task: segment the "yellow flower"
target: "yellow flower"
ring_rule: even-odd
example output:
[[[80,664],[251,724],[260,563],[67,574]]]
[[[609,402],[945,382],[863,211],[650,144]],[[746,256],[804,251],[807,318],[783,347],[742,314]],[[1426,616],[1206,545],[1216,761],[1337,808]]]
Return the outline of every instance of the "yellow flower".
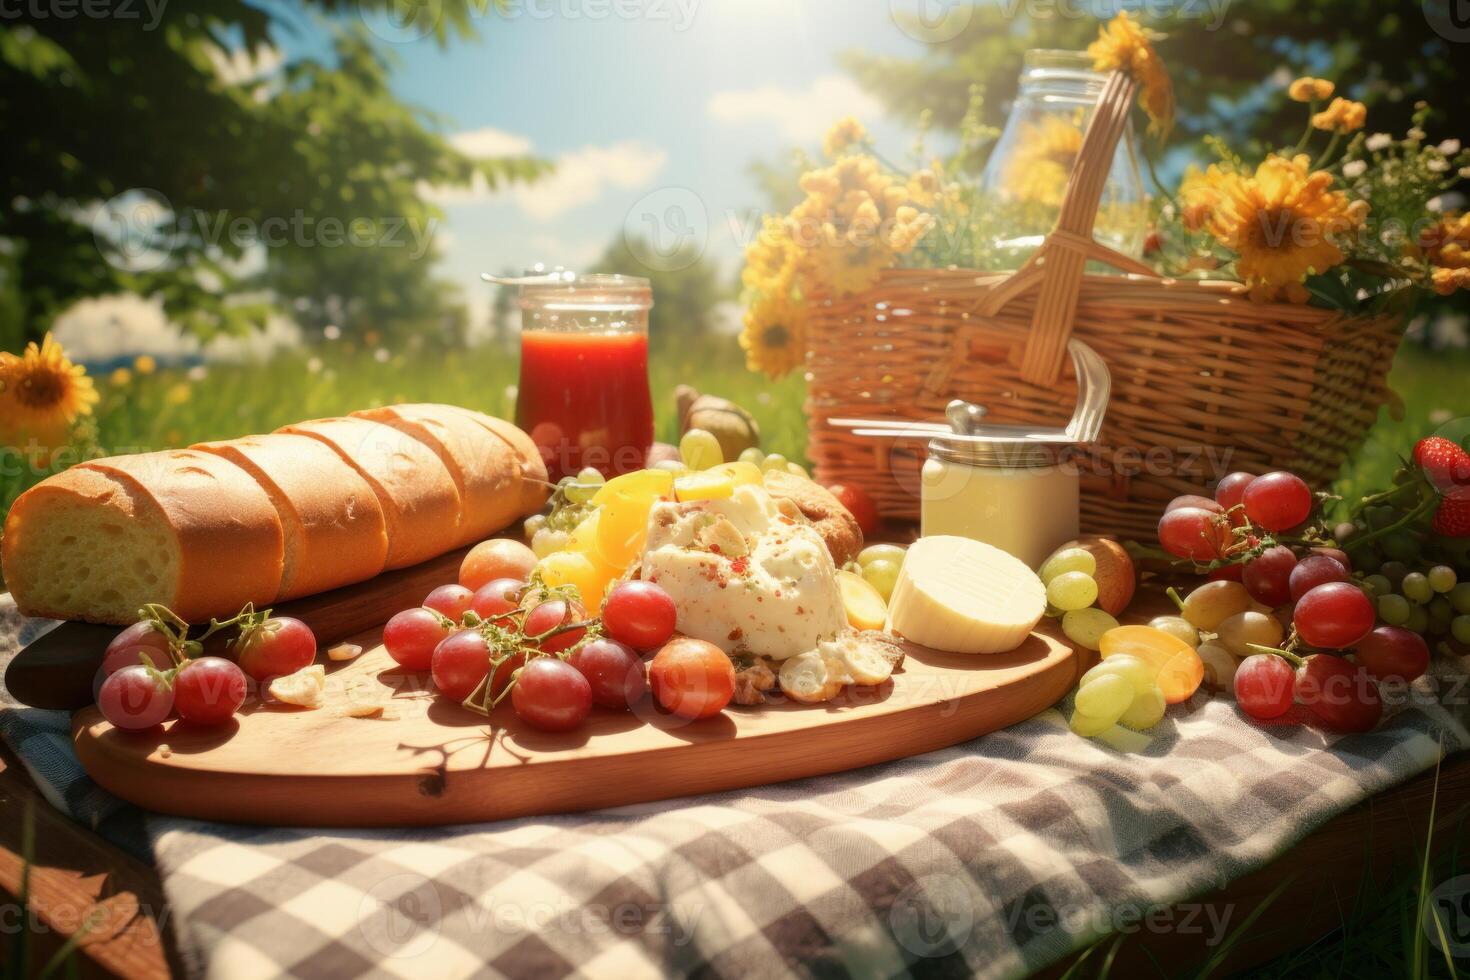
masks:
[[[799,251],[791,240],[784,221],[767,215],[756,238],[746,247],[742,281],[743,285],[758,292],[788,292],[798,265]]]
[[[1452,213],[1445,214],[1438,223],[1422,232],[1418,244],[1431,264],[1449,268],[1470,268],[1470,213]]]
[[[1153,36],[1124,10],[1099,29],[1098,39],[1090,44],[1087,51],[1093,60],[1095,70],[1102,71],[1120,70],[1128,74],[1140,87],[1140,101],[1150,121],[1149,131],[1162,139],[1168,136],[1174,121],[1174,97],[1171,79],[1153,47]]]
[[[120,387],[126,385],[131,381],[133,376],[131,371],[125,367],[118,367],[111,372],[109,376],[109,380],[112,385]]]
[[[137,357],[133,363],[134,370],[140,375],[150,375],[155,371],[157,366],[156,361],[151,355],[144,354]]]
[[[925,168],[915,172],[909,179],[906,186],[908,198],[915,204],[925,207],[933,207],[941,186],[939,178],[934,170]]]
[[[1020,201],[1054,207],[1060,206],[1073,165],[1082,145],[1083,133],[1081,125],[1060,116],[1046,116],[1039,122],[1026,122],[1019,128],[1017,151],[1010,157],[1002,177],[1002,186],[1007,193]]]
[[[165,394],[165,403],[172,406],[180,406],[188,402],[192,395],[192,388],[187,382],[178,382],[170,387]]]
[[[1188,166],[1180,185],[1179,193],[1181,220],[1190,231],[1197,231],[1206,226],[1211,215],[1219,203],[1224,175],[1216,165],[1212,164],[1206,171],[1202,172],[1192,165]]]
[[[823,151],[828,157],[835,158],[850,146],[867,141],[867,131],[855,117],[849,116],[840,120],[829,129],[823,141]]]
[[[1324,171],[1309,172],[1309,159],[1305,154],[1290,158],[1272,154],[1251,175],[1217,172],[1209,184],[1214,202],[1203,224],[1219,242],[1237,254],[1237,271],[1247,287],[1282,287],[1338,265],[1345,258],[1336,240],[1361,228],[1367,213],[1366,201],[1350,201],[1344,192],[1331,190],[1332,175]]]
[[[67,427],[80,416],[90,414],[92,407],[99,399],[92,380],[81,366],[70,362],[61,346],[47,333],[40,347],[32,341],[21,356],[0,352],[0,439],[17,446],[23,438],[33,438],[54,446],[65,440]]]
[[[1328,108],[1312,115],[1311,123],[1314,128],[1342,133],[1348,133],[1362,128],[1366,118],[1366,106],[1362,103],[1338,97],[1333,99]]]
[[[773,378],[784,376],[803,361],[805,354],[806,309],[803,305],[794,301],[787,294],[772,294],[760,298],[751,305],[744,319],[744,327],[739,337],[739,344],[746,354],[747,367],[752,371],[761,372]]]
[[[1308,76],[1295,79],[1289,86],[1288,93],[1290,99],[1300,102],[1311,102],[1322,101],[1332,96],[1335,89],[1334,82]]]

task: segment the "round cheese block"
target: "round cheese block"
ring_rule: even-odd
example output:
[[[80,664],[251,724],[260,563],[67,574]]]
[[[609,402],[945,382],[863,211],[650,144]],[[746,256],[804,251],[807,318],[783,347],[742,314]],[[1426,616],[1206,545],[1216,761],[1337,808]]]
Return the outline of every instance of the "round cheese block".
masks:
[[[968,653],[998,653],[1011,651],[1022,644],[1045,612],[1046,592],[1039,578],[1025,563],[996,547],[967,538],[939,535],[923,537],[909,548],[889,603],[889,629],[916,643],[941,651]]]

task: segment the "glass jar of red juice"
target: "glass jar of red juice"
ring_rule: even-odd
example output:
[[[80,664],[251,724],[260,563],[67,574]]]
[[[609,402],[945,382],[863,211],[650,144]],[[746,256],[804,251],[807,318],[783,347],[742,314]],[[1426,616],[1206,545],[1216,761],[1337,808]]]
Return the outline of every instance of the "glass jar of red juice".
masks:
[[[521,353],[516,422],[540,448],[553,481],[591,465],[608,476],[642,469],[653,441],[654,425],[648,377],[648,313],[653,303],[648,279],[611,275],[583,275],[522,284],[518,304],[522,312]]]

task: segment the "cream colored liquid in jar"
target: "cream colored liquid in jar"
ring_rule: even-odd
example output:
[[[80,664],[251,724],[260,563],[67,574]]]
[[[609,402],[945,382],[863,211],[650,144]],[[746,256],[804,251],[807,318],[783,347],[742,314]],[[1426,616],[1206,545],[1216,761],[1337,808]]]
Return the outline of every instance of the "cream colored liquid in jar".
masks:
[[[958,535],[978,540],[1007,551],[1035,570],[1060,545],[1078,536],[1079,527],[1079,479],[1076,466],[1061,464],[1011,466],[962,462],[931,455],[922,468],[921,535]]]

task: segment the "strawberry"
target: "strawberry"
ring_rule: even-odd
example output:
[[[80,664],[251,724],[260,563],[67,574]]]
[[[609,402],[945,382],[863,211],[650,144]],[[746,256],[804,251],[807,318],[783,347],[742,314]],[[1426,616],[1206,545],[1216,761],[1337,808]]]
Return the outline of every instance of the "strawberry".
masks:
[[[1470,538],[1470,487],[1461,487],[1453,490],[1440,501],[1431,526],[1436,533],[1453,538]]]
[[[1415,445],[1412,458],[1434,485],[1443,492],[1458,486],[1470,486],[1470,453],[1453,441],[1442,436],[1431,436],[1422,439]]]

